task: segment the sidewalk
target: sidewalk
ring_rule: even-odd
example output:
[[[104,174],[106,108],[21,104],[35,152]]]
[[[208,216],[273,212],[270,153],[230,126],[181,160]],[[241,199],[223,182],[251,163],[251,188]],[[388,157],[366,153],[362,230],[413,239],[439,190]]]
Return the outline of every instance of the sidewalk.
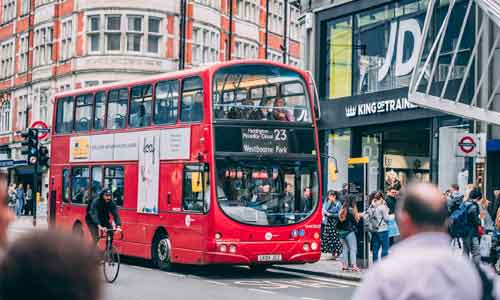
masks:
[[[315,263],[300,265],[284,265],[274,266],[271,268],[275,269],[317,276],[334,278],[353,281],[361,281],[363,275],[366,270],[359,272],[343,271],[341,270],[342,266],[341,262],[338,260],[333,260],[328,256],[322,255],[321,260]]]
[[[48,228],[47,217],[37,217],[37,225],[35,228],[33,225],[33,216],[20,216],[15,219],[13,223],[9,226],[8,231],[9,239],[13,239],[20,236],[20,235],[28,233],[37,230],[43,230]]]

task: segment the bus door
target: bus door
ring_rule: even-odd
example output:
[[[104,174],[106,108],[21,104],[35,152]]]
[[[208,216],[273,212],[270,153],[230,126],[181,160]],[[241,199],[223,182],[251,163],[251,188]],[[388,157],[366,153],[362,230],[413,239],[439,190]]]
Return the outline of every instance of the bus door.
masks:
[[[62,172],[62,177],[61,175],[62,180],[61,184],[62,188],[59,190],[61,191],[59,195],[56,195],[56,203],[57,207],[56,212],[56,221],[61,227],[65,228],[69,228],[69,217],[71,209],[70,200],[70,192],[71,172],[70,168],[64,168]]]
[[[209,211],[210,193],[208,165],[204,164],[184,164],[182,187],[182,198],[181,209],[184,220],[179,220],[184,224],[183,233],[178,238],[179,245],[177,247],[191,250],[194,252],[200,252],[204,250],[204,243],[207,239],[204,233],[205,224],[207,219],[206,213]]]

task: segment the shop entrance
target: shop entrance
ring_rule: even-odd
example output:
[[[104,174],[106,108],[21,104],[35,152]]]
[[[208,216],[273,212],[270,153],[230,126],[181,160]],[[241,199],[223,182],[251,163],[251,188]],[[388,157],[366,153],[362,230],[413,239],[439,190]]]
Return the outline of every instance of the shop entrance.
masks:
[[[390,187],[394,187],[399,190],[410,181],[430,182],[431,160],[430,152],[431,150],[430,140],[431,133],[430,126],[430,122],[426,121],[413,122],[397,123],[359,128],[358,138],[353,141],[358,143],[361,156],[366,156],[370,159],[368,175],[369,191],[385,191]]]

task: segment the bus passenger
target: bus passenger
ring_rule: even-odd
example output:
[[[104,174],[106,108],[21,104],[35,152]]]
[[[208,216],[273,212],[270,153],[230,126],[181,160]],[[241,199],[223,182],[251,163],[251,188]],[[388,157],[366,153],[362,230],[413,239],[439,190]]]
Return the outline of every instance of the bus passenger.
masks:
[[[250,115],[250,119],[253,120],[268,120],[270,116],[270,112],[271,100],[269,99],[266,99],[262,100],[259,106],[259,109],[257,109],[252,113]]]
[[[294,117],[292,113],[288,110],[284,108],[286,104],[284,99],[282,98],[278,98],[275,100],[274,107],[273,115],[272,115],[274,120],[283,121],[290,121],[288,122],[294,121]]]

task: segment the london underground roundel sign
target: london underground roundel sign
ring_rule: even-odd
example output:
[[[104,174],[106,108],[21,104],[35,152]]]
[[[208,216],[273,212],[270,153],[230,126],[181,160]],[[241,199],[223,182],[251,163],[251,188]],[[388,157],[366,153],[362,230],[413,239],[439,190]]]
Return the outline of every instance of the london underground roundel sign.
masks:
[[[48,137],[49,133],[48,129],[48,125],[44,122],[40,120],[32,123],[31,128],[38,128],[45,129],[47,130],[37,136],[39,140],[42,140]]]
[[[476,147],[476,143],[474,138],[471,136],[465,136],[461,138],[458,144],[458,145],[460,148],[460,150],[466,154],[468,154],[474,151]]]

